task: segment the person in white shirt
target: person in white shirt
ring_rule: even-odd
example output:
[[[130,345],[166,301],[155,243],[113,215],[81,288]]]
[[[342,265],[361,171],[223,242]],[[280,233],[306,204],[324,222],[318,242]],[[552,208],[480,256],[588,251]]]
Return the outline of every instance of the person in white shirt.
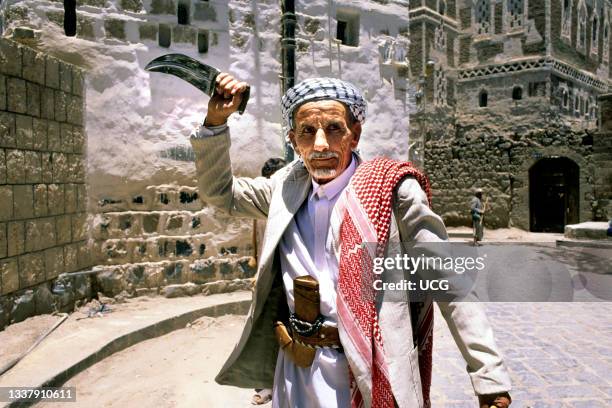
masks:
[[[366,112],[365,100],[352,84],[332,78],[309,79],[289,90],[283,99],[283,111],[289,138],[301,160],[292,163],[270,178],[240,178],[232,176],[229,155],[229,131],[226,120],[238,107],[247,84],[223,72],[217,78],[217,94],[211,98],[205,123],[190,139],[195,152],[200,191],[204,201],[237,216],[268,218],[253,300],[241,339],[216,379],[218,383],[254,388],[267,388],[273,385],[273,407],[347,407],[351,406],[408,407],[429,407],[431,344],[414,343],[417,333],[411,318],[410,302],[388,302],[373,316],[366,316],[365,325],[375,331],[353,330],[347,317],[363,317],[349,305],[365,305],[364,299],[347,299],[346,292],[352,288],[342,251],[341,228],[350,212],[349,193],[362,194],[357,180],[367,166],[354,151],[358,145]],[[493,331],[478,303],[447,302],[438,304],[467,363],[469,373],[481,407],[507,407],[510,403],[510,380],[494,341]],[[389,162],[399,173],[392,200],[388,196],[390,207],[380,207],[389,218],[389,234],[398,233],[404,241],[446,241],[447,235],[442,220],[428,207],[429,186],[420,172],[409,166]],[[296,319],[294,283],[306,276],[318,284],[319,316],[315,322]],[[289,335],[274,337],[273,325],[278,330],[278,318],[284,310],[290,313]],[[296,355],[305,348],[315,349],[309,359]],[[372,339],[372,344],[365,344],[359,339]],[[384,178],[375,182],[385,185]]]

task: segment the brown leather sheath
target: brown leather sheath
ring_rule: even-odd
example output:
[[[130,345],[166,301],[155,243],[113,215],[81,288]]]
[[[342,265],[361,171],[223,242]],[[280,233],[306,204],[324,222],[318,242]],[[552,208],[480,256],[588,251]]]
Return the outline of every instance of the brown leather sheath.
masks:
[[[320,298],[318,281],[310,276],[300,276],[293,279],[295,313],[298,319],[308,322],[314,322],[320,314]]]
[[[279,345],[293,362],[300,367],[308,367],[312,365],[316,351],[315,345],[320,345],[315,341],[319,339],[321,334],[326,337],[323,333],[323,328],[317,333],[312,338],[301,336],[297,333],[290,333],[287,327],[282,322],[277,321],[274,326],[275,334]],[[294,279],[293,283],[294,289],[294,295],[295,315],[300,320],[312,323],[316,320],[320,312],[320,305],[319,284],[315,279],[309,276],[301,276]]]

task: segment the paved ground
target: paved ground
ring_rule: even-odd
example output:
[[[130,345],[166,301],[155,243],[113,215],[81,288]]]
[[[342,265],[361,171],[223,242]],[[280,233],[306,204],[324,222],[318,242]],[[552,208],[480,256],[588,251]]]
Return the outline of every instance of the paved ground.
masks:
[[[515,389],[512,393],[515,401],[512,407],[521,408],[588,408],[608,407],[612,397],[612,303],[490,303],[484,305],[497,335],[498,344],[505,356]],[[120,407],[129,406],[238,408],[250,406],[251,390],[218,386],[213,379],[239,335],[243,318],[239,316],[227,316],[216,319],[203,318],[191,327],[154,339],[143,342],[116,354],[78,375],[65,385],[77,386],[78,403],[38,405],[46,407]],[[464,363],[441,315],[437,312],[435,330],[433,408],[476,408],[476,402]]]
[[[609,407],[612,396],[612,304],[612,303],[489,303],[484,305],[496,333],[498,344],[506,359],[515,390],[511,393],[514,399],[513,407],[556,408],[584,408]],[[438,312],[435,328],[434,355],[433,406],[447,408],[475,408],[472,389],[463,361],[441,316]]]
[[[557,262],[567,265],[563,277],[568,278],[575,302],[503,303],[483,303],[496,334],[499,346],[506,358],[514,386],[512,408],[570,408],[593,408],[609,406],[612,399],[612,302],[602,302],[611,300],[612,254],[605,250],[555,248],[553,237],[515,235],[516,231],[506,230],[495,235],[502,242],[538,242],[543,245],[531,245],[529,254],[535,253],[540,264]],[[218,386],[213,381],[214,376],[233,347],[240,332],[242,317],[225,317],[214,320],[205,320],[196,325],[155,339],[142,342],[99,363],[69,381],[68,385],[77,385],[78,402],[65,405],[71,407],[103,406],[218,407],[224,408],[248,407],[252,391]],[[437,311],[435,331],[433,406],[446,408],[477,407],[464,363],[441,315]],[[87,325],[108,322],[118,316],[82,321]],[[557,269],[549,268],[551,282],[558,282]],[[530,268],[514,268],[517,274],[530,275]],[[517,256],[516,263],[521,264],[525,257]]]

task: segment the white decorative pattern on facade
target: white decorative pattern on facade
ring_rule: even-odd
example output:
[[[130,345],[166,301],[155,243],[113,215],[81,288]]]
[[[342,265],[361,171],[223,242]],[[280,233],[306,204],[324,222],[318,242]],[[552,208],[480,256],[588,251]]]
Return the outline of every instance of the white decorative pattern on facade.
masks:
[[[490,34],[492,32],[491,15],[491,5],[490,0],[476,0],[474,10],[474,14],[476,33],[480,35]]]
[[[524,16],[525,0],[507,0],[506,5],[506,24],[509,31],[514,31],[523,28],[524,24]]]
[[[556,73],[568,78],[581,82],[586,85],[597,89],[603,92],[608,92],[608,85],[594,76],[585,73],[575,68],[556,59],[548,58],[536,58],[538,59],[526,60],[503,64],[490,65],[478,68],[458,70],[458,80],[467,80],[492,75],[535,69],[542,69],[551,68]]]

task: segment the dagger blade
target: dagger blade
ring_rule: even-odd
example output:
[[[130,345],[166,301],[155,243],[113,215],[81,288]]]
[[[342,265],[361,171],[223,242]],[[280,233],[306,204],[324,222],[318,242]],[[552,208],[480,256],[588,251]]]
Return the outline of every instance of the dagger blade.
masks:
[[[204,64],[186,55],[174,53],[175,54],[166,54],[156,58],[151,61],[145,66],[145,70],[152,72],[159,72],[175,76],[189,83],[211,97],[216,93],[216,78],[220,71],[210,65]],[[247,104],[250,94],[250,86],[242,94],[242,101],[238,109],[239,114],[243,114]]]

